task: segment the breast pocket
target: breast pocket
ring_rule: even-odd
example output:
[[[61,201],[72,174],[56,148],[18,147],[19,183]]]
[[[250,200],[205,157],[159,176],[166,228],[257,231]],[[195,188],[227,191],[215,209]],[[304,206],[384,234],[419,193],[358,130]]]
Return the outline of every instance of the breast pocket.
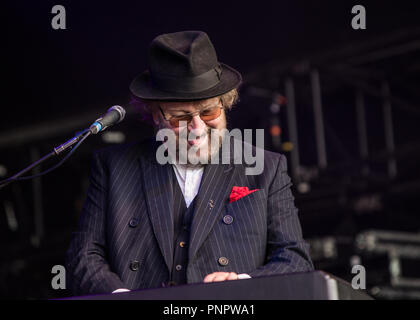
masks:
[[[267,227],[267,197],[264,189],[256,191],[233,202],[226,205],[222,219],[222,224],[229,227],[234,236],[243,237],[258,237],[265,236]]]

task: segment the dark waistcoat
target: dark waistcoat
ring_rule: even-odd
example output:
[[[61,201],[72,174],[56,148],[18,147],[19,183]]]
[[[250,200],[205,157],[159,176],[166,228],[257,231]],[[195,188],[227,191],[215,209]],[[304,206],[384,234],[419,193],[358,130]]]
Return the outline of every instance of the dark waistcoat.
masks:
[[[194,211],[195,198],[188,208],[186,206],[185,200],[178,182],[174,171],[172,169],[173,179],[174,205],[173,209],[174,217],[174,260],[173,267],[171,271],[171,285],[183,284],[187,283],[186,270],[188,263],[188,252],[190,232],[190,228]]]

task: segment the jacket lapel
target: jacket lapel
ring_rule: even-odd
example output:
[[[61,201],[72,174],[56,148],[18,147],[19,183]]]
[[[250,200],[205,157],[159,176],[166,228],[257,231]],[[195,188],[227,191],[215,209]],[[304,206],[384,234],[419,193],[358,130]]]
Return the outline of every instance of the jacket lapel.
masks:
[[[220,212],[224,207],[228,198],[233,186],[233,179],[237,170],[234,165],[230,164],[208,164],[205,169],[201,183],[199,193],[197,196],[191,228],[189,254],[189,262],[193,259],[198,250],[201,246],[211,230],[218,217],[220,217]]]
[[[154,233],[169,271],[172,270],[173,258],[173,235],[174,231],[173,222],[173,180],[171,172],[172,168],[170,164],[162,165],[156,162],[154,148],[152,148],[152,153],[141,162],[145,196],[147,204],[149,217],[152,224]]]

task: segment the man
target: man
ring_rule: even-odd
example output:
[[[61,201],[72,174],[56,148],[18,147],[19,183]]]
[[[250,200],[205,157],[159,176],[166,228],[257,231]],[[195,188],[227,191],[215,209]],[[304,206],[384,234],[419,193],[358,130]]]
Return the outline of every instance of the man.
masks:
[[[245,174],[246,165],[235,162],[209,163],[211,159],[226,156],[220,151],[226,135],[220,134],[226,127],[226,110],[231,108],[237,99],[237,89],[241,82],[241,75],[231,67],[218,62],[214,47],[204,32],[186,31],[157,36],[150,46],[149,69],[133,80],[130,89],[140,107],[158,129],[164,129],[174,134],[175,139],[160,139],[168,148],[169,156],[174,163],[161,164],[158,154],[161,144],[154,140],[107,149],[95,154],[91,174],[91,182],[77,232],[73,236],[67,257],[68,282],[74,294],[107,293],[188,283],[222,281],[286,273],[310,271],[313,267],[303,238],[292,194],[284,156],[267,151],[263,153],[264,171],[257,175]]]

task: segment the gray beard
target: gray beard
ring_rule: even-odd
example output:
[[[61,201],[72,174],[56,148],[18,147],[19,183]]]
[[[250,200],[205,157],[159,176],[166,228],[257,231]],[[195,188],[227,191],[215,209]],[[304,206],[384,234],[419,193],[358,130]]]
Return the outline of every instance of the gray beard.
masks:
[[[173,149],[176,150],[176,154],[175,155],[170,152],[172,149],[170,146],[168,149],[168,154],[175,163],[183,165],[187,167],[199,167],[211,163],[211,159],[217,157],[222,144],[223,138],[225,132],[224,128],[223,130],[213,129],[208,127],[206,131],[205,135],[201,136],[200,139],[205,137],[207,134],[207,146],[202,145],[198,146],[189,146],[185,138],[188,137],[187,133],[182,133],[184,134],[183,138],[177,137],[176,141],[176,145]],[[184,139],[183,140],[180,145],[180,139]],[[170,144],[173,142],[169,141],[166,143]],[[160,126],[162,129],[167,127]],[[182,150],[180,147],[182,143]],[[183,135],[180,133],[181,137]],[[198,155],[198,151],[200,151]]]

